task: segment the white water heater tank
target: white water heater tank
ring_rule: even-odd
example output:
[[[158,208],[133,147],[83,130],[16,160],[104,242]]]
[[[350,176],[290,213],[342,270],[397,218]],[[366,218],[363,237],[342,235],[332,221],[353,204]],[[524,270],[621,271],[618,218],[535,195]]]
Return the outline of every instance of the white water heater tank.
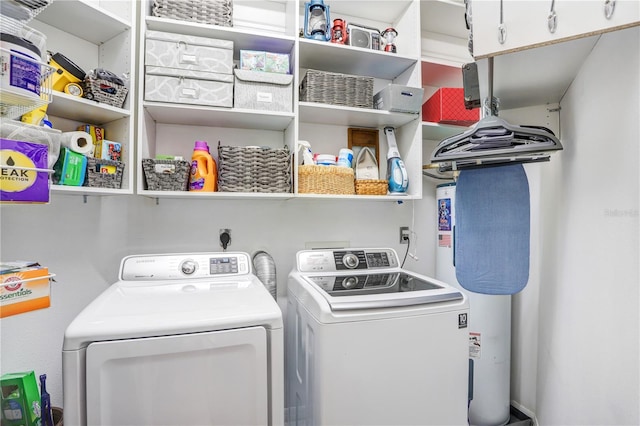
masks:
[[[475,426],[498,426],[507,424],[510,419],[510,371],[511,295],[489,295],[471,292],[463,289],[456,279],[454,260],[455,194],[456,187],[454,182],[446,184],[442,184],[437,187],[438,222],[437,231],[436,267],[435,272],[436,278],[462,290],[468,298],[470,307],[468,322],[469,332],[470,388],[469,424]]]

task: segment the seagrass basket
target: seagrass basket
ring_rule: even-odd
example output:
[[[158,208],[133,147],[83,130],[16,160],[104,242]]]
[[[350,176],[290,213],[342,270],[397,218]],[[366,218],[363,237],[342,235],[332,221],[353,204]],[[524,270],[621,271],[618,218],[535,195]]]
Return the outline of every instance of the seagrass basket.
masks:
[[[386,195],[388,188],[388,180],[358,179],[355,182],[355,189],[357,195]]]
[[[349,167],[314,165],[300,165],[298,169],[298,193],[325,194],[351,195],[355,194],[354,177],[354,170]]]
[[[112,160],[100,159],[91,157],[87,157],[87,166],[86,177],[84,182],[84,186],[106,188],[120,189],[122,184],[122,180],[125,164],[122,162]],[[111,174],[109,168],[114,168],[115,172]]]
[[[177,160],[143,159],[142,163],[146,185],[146,189],[160,191],[187,191],[188,187],[190,170],[190,161]]]
[[[83,97],[116,107],[121,108],[124,104],[128,91],[127,87],[108,80],[95,78],[87,74],[82,84],[84,92]]]
[[[291,193],[291,155],[288,148],[276,149],[268,147],[253,147],[223,146],[218,144],[218,191],[227,192]]]
[[[232,28],[233,8],[232,0],[154,0],[152,10],[153,16],[193,22],[223,26]]]
[[[373,109],[373,89],[374,77],[352,75],[308,69],[300,85],[300,101],[322,103],[350,107],[369,108]]]

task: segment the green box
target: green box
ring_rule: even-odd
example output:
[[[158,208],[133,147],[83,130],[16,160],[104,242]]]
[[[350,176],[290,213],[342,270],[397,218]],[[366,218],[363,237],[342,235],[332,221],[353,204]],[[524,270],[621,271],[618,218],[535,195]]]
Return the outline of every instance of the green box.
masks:
[[[65,147],[61,147],[58,159],[53,168],[54,172],[53,180],[56,184],[72,186],[82,186],[84,182],[87,168],[87,158],[83,155],[72,151]]]
[[[2,426],[35,426],[39,424],[40,416],[40,396],[34,372],[9,373],[0,376],[2,421]]]

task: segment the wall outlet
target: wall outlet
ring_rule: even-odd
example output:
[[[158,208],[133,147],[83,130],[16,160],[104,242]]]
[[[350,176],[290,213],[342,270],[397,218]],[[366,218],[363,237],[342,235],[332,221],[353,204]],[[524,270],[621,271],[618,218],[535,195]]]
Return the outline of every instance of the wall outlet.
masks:
[[[220,240],[220,244],[224,251],[230,245],[231,241],[231,230],[229,229],[221,229],[219,230]]]
[[[400,227],[400,244],[408,244],[409,242],[410,235],[410,231],[409,227],[403,226],[404,227]]]

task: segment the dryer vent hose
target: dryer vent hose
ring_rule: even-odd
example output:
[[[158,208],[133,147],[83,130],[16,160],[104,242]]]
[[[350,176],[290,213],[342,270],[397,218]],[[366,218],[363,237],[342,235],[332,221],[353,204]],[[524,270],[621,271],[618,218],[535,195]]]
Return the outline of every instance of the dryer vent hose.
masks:
[[[274,260],[266,251],[257,251],[253,257],[253,264],[256,275],[263,284],[268,290],[274,299],[277,299],[277,290],[276,269]]]

